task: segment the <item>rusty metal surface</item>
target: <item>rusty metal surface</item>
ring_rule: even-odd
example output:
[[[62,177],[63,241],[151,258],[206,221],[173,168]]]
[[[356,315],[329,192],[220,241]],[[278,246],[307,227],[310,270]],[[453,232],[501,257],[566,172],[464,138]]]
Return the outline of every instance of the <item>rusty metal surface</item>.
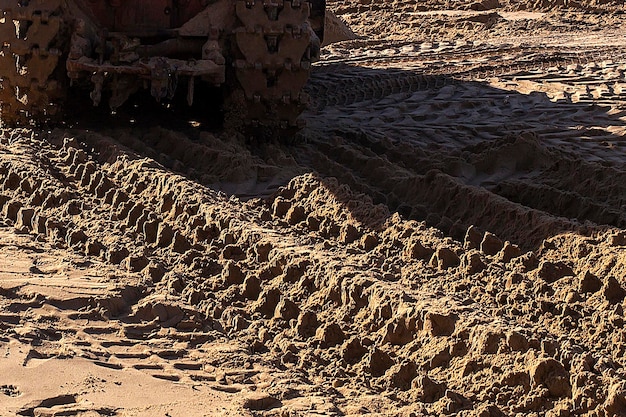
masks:
[[[325,13],[326,9],[326,0],[310,0],[310,12],[309,21],[312,28],[318,37],[321,43],[325,42],[324,41]]]
[[[115,33],[101,39],[91,39],[86,30],[76,30],[72,37],[69,56],[66,65],[68,75],[72,80],[87,79],[92,83],[91,99],[96,107],[101,104],[103,90],[110,90],[109,108],[116,111],[129,97],[130,93],[138,90],[148,84],[151,94],[157,101],[173,98],[181,78],[186,77],[188,88],[188,103],[193,103],[195,77],[200,78],[206,83],[216,86],[223,84],[226,78],[225,59],[218,49],[206,54],[202,51],[211,49],[211,42],[203,39],[190,39],[172,38],[153,45],[142,44],[141,39],[129,37],[120,33]],[[189,57],[187,59],[174,58],[169,56]]]
[[[177,28],[202,11],[209,2],[205,0],[99,0],[94,1],[84,1],[83,4],[98,25],[111,31],[127,32],[134,31],[159,30]]]
[[[35,0],[28,2],[1,0],[0,5],[0,37],[3,42],[0,46],[0,124],[26,124],[30,118],[48,118],[56,112],[55,100],[63,94],[62,88],[56,80],[51,79],[56,69],[62,52],[53,46],[59,34],[62,22],[60,15],[60,0]]]
[[[319,50],[319,39],[309,24],[310,5],[308,1],[294,0],[236,0],[235,10],[241,26],[234,30],[236,42],[241,58],[234,60],[236,77],[244,92],[244,96],[247,101],[248,112],[246,116],[249,122],[255,125],[275,125],[281,127],[296,126],[298,117],[304,106],[304,98],[301,92],[309,77],[311,60],[317,59],[314,51]]]
[[[128,65],[112,64],[107,62],[100,64],[94,60],[68,60],[66,66],[69,71],[83,71],[93,73],[98,72],[112,74],[121,74],[138,76],[143,79],[151,79],[152,75],[156,68],[163,68],[168,76],[207,77],[213,83],[218,85],[224,82],[225,78],[224,69],[224,65],[219,65],[210,60],[197,60],[189,61],[160,57],[154,57],[149,59],[139,61],[133,64]]]
[[[90,98],[98,106],[105,96],[111,109],[119,108],[136,90],[147,88],[157,101],[172,98],[179,84],[187,86],[187,102],[192,105],[197,80],[215,86],[225,85],[233,97],[241,97],[244,110],[238,116],[244,124],[266,126],[295,126],[306,101],[302,91],[309,77],[311,62],[318,58],[320,40],[309,20],[312,8],[308,0],[220,0],[209,2],[204,0],[44,0],[0,0],[0,86],[0,114],[3,124],[16,124],[40,120],[52,114],[58,107],[57,97],[62,97],[67,85],[52,79],[60,74],[63,79],[78,81],[81,86],[91,86]],[[195,36],[180,36],[176,25],[190,20],[194,27],[206,27]]]

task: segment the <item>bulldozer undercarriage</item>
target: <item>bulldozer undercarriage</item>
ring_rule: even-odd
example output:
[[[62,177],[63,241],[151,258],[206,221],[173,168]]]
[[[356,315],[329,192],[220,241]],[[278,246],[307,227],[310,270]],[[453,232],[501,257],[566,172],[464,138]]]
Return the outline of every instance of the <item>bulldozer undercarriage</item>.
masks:
[[[15,125],[24,124],[29,119],[44,119],[53,117],[59,110],[58,106],[64,95],[64,88],[54,76],[63,52],[55,47],[58,40],[62,24],[60,13],[60,0],[45,1],[45,8],[41,7],[42,1],[33,1],[29,5],[17,7],[20,2],[0,0],[0,67],[0,119],[3,125]]]
[[[312,61],[319,57],[319,40],[308,21],[311,11],[310,2],[301,0],[230,0],[234,17],[232,26],[218,27],[208,24],[203,36],[178,36],[176,31],[160,31],[170,33],[169,38],[158,43],[142,44],[141,39],[122,33],[108,32],[66,9],[68,3],[61,0],[0,0],[0,123],[5,126],[26,125],[34,122],[53,121],[62,113],[64,99],[70,84],[88,86],[90,98],[96,107],[106,98],[111,109],[116,110],[136,91],[146,87],[156,100],[171,99],[180,85],[185,85],[188,105],[193,104],[196,82],[202,82],[212,86],[221,86],[226,93],[225,108],[233,113],[225,118],[242,126],[275,128],[285,130],[302,127],[298,117],[305,107],[306,99],[302,90],[308,79]]]

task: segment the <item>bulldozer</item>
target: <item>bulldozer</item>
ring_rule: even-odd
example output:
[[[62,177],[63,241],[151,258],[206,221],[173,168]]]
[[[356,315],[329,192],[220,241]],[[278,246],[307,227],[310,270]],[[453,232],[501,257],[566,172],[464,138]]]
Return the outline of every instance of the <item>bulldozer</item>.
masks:
[[[224,103],[223,108],[244,126],[290,129],[301,127],[300,114],[306,106],[307,97],[302,91],[310,75],[311,66],[319,57],[324,28],[325,0],[0,0],[0,125],[9,127],[62,120],[74,111],[69,96],[83,95],[95,106],[107,106],[117,112],[137,92],[149,93],[158,102],[166,103],[177,97],[190,106],[204,94],[213,94]]]

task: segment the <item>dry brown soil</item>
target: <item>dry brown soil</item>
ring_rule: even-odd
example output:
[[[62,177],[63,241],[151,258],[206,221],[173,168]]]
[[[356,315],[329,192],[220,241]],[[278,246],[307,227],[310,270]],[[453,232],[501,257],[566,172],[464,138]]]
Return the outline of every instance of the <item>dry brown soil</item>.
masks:
[[[392,416],[626,416],[626,332],[623,325],[626,290],[626,28],[623,5],[615,1],[409,1],[335,0],[328,4],[338,17],[329,32],[335,39],[352,38],[327,46],[307,88],[312,102],[303,117],[308,123],[295,144],[272,140],[256,144],[233,132],[208,130],[196,121],[144,110],[133,119],[82,122],[67,127],[3,130],[0,139],[0,416],[298,416],[369,415]]]

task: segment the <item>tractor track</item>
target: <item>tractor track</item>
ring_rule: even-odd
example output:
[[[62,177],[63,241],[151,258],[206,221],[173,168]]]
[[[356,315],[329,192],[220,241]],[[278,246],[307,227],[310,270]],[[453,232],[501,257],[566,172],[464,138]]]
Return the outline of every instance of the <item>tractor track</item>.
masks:
[[[318,64],[307,90],[312,99],[312,108],[319,111],[328,105],[346,105],[398,93],[407,93],[471,81],[480,81],[495,77],[512,78],[553,78],[549,68],[565,68],[578,65],[600,64],[605,61],[620,62],[624,56],[623,48],[615,47],[591,48],[587,50],[567,50],[557,47],[474,45],[464,43],[462,47],[454,48],[454,43],[449,42],[442,45],[430,43],[420,44],[386,44],[378,46],[377,54],[373,57],[370,49],[362,56],[352,53],[350,57],[327,59]],[[404,54],[400,51],[407,48],[417,51],[415,54]],[[382,67],[384,71],[371,71]],[[607,97],[608,102],[616,97]],[[574,83],[577,79],[569,76]]]
[[[477,53],[459,52],[443,59],[448,65],[439,69],[418,54],[401,66],[380,67],[377,59],[357,58],[358,64],[340,65],[337,60],[313,75],[310,96],[319,97],[308,117],[309,127],[315,133],[331,128],[337,138],[331,143],[312,133],[312,144],[299,160],[308,161],[320,173],[341,178],[355,189],[412,218],[426,221],[459,240],[471,224],[495,233],[525,247],[533,248],[556,230],[574,230],[586,223],[624,227],[625,221],[621,210],[624,191],[618,180],[601,188],[590,187],[584,178],[622,178],[625,169],[617,155],[624,151],[622,137],[614,132],[623,130],[624,68],[619,58],[624,52],[616,46],[610,51],[594,48],[573,51],[518,46],[514,48],[484,47]],[[507,213],[512,222],[492,224],[493,217],[481,210]],[[544,222],[525,219],[540,217],[554,226],[539,234],[534,224]],[[495,174],[499,165],[511,165],[504,173]],[[394,50],[392,42],[388,49],[377,43],[377,50]],[[516,92],[519,87],[535,93]]]

